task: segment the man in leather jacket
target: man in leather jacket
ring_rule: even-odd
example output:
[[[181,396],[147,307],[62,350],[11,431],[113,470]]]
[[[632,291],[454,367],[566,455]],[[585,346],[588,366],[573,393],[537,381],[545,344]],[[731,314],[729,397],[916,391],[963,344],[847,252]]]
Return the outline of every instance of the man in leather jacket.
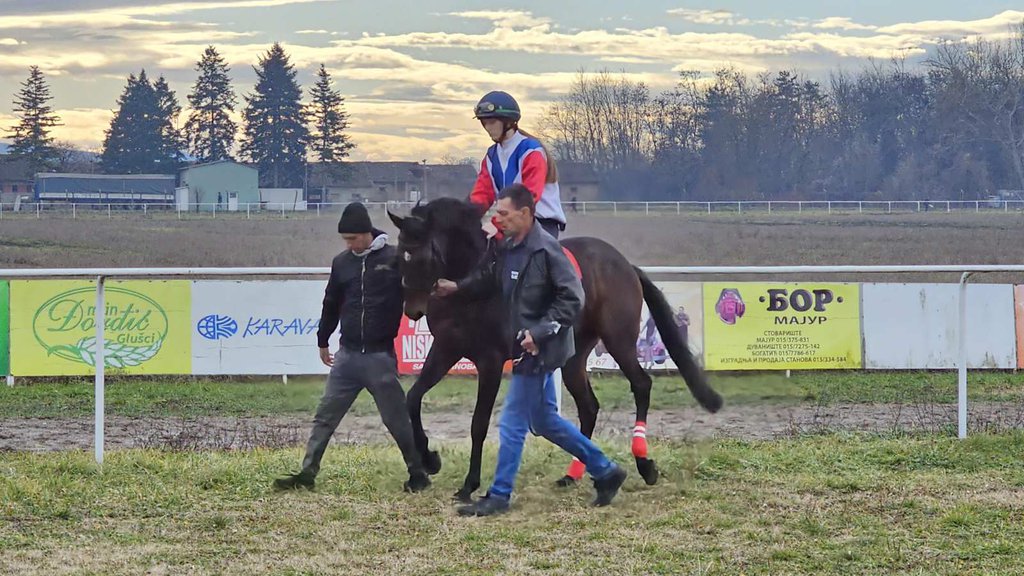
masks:
[[[610,503],[625,480],[626,471],[610,461],[597,446],[573,425],[558,414],[553,373],[575,354],[572,326],[583,308],[584,293],[574,268],[557,241],[536,222],[533,197],[526,187],[516,184],[501,190],[496,217],[505,234],[505,244],[493,260],[457,283],[444,279],[437,281],[436,294],[444,296],[456,293],[471,297],[501,289],[508,311],[506,334],[514,361],[513,373],[499,424],[500,444],[494,482],[485,497],[457,510],[462,516],[486,516],[507,511],[528,430],[544,437],[582,461],[593,478],[597,494],[594,505],[603,506]]]
[[[422,458],[415,445],[404,392],[399,382],[394,344],[402,316],[403,292],[393,246],[387,244],[388,235],[373,227],[365,205],[357,202],[345,207],[337,228],[349,248],[334,258],[325,294],[317,338],[321,362],[331,368],[325,391],[318,407],[300,473],[274,480],[275,489],[313,488],[322,457],[333,434],[355,399],[365,387],[373,396],[385,425],[401,450],[411,478],[405,484],[406,491],[417,492],[429,486],[430,481],[422,466]],[[329,338],[341,322],[340,349],[332,355],[329,349]]]

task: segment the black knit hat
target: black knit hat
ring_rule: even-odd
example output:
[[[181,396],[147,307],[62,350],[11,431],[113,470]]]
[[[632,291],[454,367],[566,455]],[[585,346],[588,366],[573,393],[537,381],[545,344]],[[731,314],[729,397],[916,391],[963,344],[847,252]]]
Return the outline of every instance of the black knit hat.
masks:
[[[361,202],[353,202],[346,206],[338,223],[338,232],[344,234],[359,234],[372,232],[372,224],[366,207]]]

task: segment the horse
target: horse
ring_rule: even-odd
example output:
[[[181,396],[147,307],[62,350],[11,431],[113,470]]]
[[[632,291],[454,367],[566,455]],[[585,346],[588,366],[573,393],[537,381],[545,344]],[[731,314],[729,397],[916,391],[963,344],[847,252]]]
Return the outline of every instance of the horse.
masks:
[[[480,227],[481,209],[465,200],[441,198],[415,206],[405,218],[388,211],[389,217],[399,231],[397,257],[405,291],[405,315],[414,321],[426,316],[434,341],[417,379],[406,395],[417,447],[423,456],[427,472],[434,475],[442,468],[439,453],[430,450],[421,415],[422,399],[461,358],[468,358],[476,365],[479,385],[471,425],[472,446],[469,470],[456,498],[467,502],[480,485],[482,450],[506,361],[511,357],[503,326],[506,313],[499,288],[488,298],[471,299],[457,294],[441,297],[431,294],[438,278],[461,279],[482,263],[495,246]],[[631,448],[639,474],[649,486],[657,483],[659,472],[655,461],[648,456],[646,429],[652,381],[638,361],[636,346],[639,334],[642,305],[645,301],[663,342],[695,400],[712,414],[722,407],[722,397],[710,387],[675,320],[675,314],[662,292],[641,269],[631,264],[619,251],[603,240],[590,237],[572,237],[560,242],[578,268],[585,295],[584,308],[574,325],[575,355],[562,367],[563,382],[576,404],[582,433],[591,438],[600,406],[590,383],[586,367],[587,358],[600,340],[628,379],[636,406],[636,422]],[[575,459],[557,485],[570,486],[582,478],[585,466]]]

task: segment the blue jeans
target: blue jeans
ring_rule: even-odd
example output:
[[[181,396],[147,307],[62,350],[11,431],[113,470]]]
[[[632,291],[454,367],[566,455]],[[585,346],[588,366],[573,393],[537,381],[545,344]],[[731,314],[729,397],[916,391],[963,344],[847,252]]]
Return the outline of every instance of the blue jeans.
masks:
[[[495,478],[489,492],[493,496],[507,499],[511,495],[520,464],[526,435],[530,430],[550,441],[583,462],[593,478],[600,479],[613,472],[613,465],[599,448],[576,427],[558,414],[557,409],[555,384],[552,373],[540,374],[517,374],[513,373],[500,419],[499,428],[500,443]]]

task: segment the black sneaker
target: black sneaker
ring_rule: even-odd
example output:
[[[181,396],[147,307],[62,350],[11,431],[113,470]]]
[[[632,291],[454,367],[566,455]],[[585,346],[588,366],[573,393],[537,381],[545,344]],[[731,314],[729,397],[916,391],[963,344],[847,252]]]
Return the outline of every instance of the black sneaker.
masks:
[[[510,508],[510,500],[498,497],[492,497],[488,494],[475,502],[458,508],[457,513],[461,516],[489,516],[507,512]]]
[[[290,475],[280,478],[275,479],[273,483],[274,489],[279,491],[300,489],[301,488],[313,490],[315,486],[315,476],[305,472]]]
[[[599,480],[595,479],[594,484],[597,494],[592,504],[599,507],[609,505],[615,497],[623,484],[627,476],[627,472],[617,464],[613,464],[614,467],[612,472]]]
[[[428,475],[423,472],[410,475],[410,478],[404,484],[404,491],[412,493],[416,493],[426,489],[431,485],[431,481]]]

